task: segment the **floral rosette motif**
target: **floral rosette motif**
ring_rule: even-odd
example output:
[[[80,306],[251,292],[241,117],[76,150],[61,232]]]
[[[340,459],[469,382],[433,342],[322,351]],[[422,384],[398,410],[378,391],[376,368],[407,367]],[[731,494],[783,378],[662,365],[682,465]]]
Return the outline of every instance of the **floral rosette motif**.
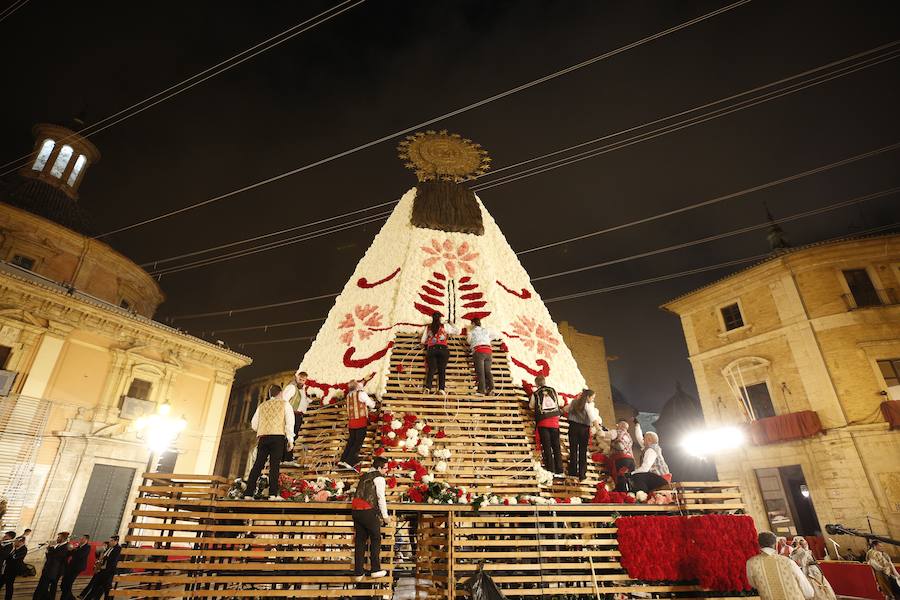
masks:
[[[382,316],[379,311],[379,307],[367,304],[363,305],[356,304],[352,312],[346,314],[342,320],[338,325],[338,329],[345,330],[339,337],[340,341],[348,346],[353,342],[354,337],[361,341],[368,339],[373,335],[369,328],[376,328],[382,326]]]
[[[422,261],[423,266],[430,268],[440,263],[452,279],[459,274],[466,274],[471,275],[476,272],[470,263],[480,255],[476,252],[472,252],[469,243],[464,241],[457,245],[448,237],[441,242],[432,237],[430,246],[422,246],[421,250],[429,256]]]

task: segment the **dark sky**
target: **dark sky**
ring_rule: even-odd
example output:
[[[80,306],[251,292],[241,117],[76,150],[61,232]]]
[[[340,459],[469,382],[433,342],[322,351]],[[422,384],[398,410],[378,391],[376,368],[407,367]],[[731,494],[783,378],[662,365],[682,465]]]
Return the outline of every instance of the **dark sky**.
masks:
[[[80,200],[101,232],[191,204],[314,161],[486,97],[724,6],[723,2],[379,2],[372,0],[222,75],[93,137],[104,158],[87,173]],[[892,61],[708,123],[481,193],[481,197],[516,251],[712,198],[900,141],[900,61]],[[499,167],[642,123],[761,85],[900,38],[900,24],[890,2],[754,2],[748,5],[555,80],[438,124],[484,144]],[[0,24],[0,42],[6,70],[0,126],[2,163],[29,151],[34,122],[64,122],[84,110],[90,123],[155,93],[334,4],[318,2],[191,2],[143,4],[33,0]],[[415,182],[388,142],[225,201],[114,236],[113,245],[141,263],[259,234],[399,198]],[[764,200],[778,217],[900,185],[900,151],[650,224],[522,256],[524,267],[535,277],[755,224],[764,220]],[[664,301],[728,273],[724,270],[549,305],[554,318],[607,339],[613,382],[634,406],[657,410],[679,381],[695,390],[678,319],[657,309]],[[168,298],[157,317],[268,303],[339,291],[380,226],[367,226],[161,279]],[[536,284],[544,298],[672,273],[767,251],[764,231]],[[900,203],[895,196],[784,225],[791,242],[800,244],[900,221]],[[328,300],[230,317],[178,322],[193,332],[325,316]],[[247,346],[255,361],[239,378],[297,366],[307,342]],[[220,336],[230,343],[313,335],[318,324]]]

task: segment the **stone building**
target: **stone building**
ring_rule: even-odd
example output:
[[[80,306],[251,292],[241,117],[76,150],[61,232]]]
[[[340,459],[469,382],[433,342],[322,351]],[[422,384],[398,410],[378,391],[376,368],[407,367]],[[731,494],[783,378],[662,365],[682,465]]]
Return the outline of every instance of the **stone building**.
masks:
[[[0,491],[10,506],[2,524],[7,529],[34,528],[34,542],[44,541],[61,529],[104,537],[124,530],[124,507],[132,501],[151,454],[135,421],[167,404],[173,415],[184,418],[187,426],[160,464],[172,472],[205,473],[213,469],[227,400],[235,370],[250,363],[249,358],[151,320],[164,296],[156,281],[135,263],[105,243],[89,236],[88,222],[78,204],[78,191],[86,173],[101,157],[91,142],[69,129],[53,125],[35,126],[36,145],[31,160],[0,190]]]
[[[580,370],[584,377],[589,388],[595,391],[595,403],[606,426],[611,428],[615,420],[615,413],[609,374],[604,337],[581,333],[568,322],[564,321],[559,323],[559,330],[564,342],[570,349]]]
[[[780,249],[767,260],[668,302],[662,307],[680,317],[707,425],[714,426],[745,424],[750,442],[742,448],[714,457],[720,479],[739,481],[757,526],[782,534],[821,535],[826,523],[834,523],[900,538],[900,433],[895,428],[900,377],[900,235],[894,234],[814,244],[794,249]],[[859,538],[838,539],[838,544],[860,548]]]

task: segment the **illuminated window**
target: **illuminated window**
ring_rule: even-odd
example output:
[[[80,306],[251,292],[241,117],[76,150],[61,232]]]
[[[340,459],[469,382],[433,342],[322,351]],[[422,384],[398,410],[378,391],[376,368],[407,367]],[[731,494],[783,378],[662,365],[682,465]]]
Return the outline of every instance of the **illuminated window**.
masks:
[[[51,169],[50,175],[60,179],[67,165],[73,154],[72,146],[64,145],[61,149],[54,164]]]
[[[66,183],[70,186],[74,185],[86,161],[85,155],[79,155],[76,161],[68,179]]]
[[[46,164],[55,146],[55,142],[50,139],[46,139],[43,143],[34,163],[32,169],[36,171],[42,171]]]

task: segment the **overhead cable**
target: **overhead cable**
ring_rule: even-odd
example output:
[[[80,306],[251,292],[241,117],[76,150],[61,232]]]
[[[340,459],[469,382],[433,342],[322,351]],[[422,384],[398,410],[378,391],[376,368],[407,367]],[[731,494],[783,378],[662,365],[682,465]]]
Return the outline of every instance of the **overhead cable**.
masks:
[[[752,0],[738,0],[738,1],[690,20],[602,54],[531,81],[446,113],[330,156],[208,199],[124,226],[112,230],[95,237],[102,238],[142,226],[199,208],[251,190],[316,167],[387,141],[514,94],[617,55],[714,17],[749,3]]]

